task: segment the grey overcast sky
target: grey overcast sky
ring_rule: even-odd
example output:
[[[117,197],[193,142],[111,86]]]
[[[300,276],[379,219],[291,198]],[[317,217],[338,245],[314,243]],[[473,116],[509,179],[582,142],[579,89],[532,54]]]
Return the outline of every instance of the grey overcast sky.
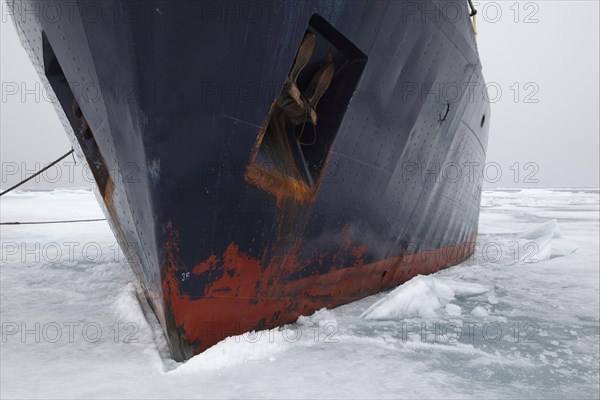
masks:
[[[479,12],[477,21],[479,49],[492,103],[492,116],[487,161],[501,166],[502,178],[497,181],[490,175],[484,184],[489,187],[599,187],[599,1],[561,1],[494,1],[476,2]],[[41,84],[22,47],[3,4],[1,28],[1,58],[0,71],[2,86],[0,153],[2,164],[2,179],[0,186],[5,188],[18,181],[23,170],[33,170],[38,162],[41,166],[67,151],[70,145],[51,104],[37,90],[40,100],[28,94],[24,101],[17,95],[6,96],[5,85],[17,83],[23,89],[32,89]],[[66,169],[58,183],[43,182],[28,184],[30,188],[84,187],[89,185],[81,171],[75,171],[73,177],[68,177]]]

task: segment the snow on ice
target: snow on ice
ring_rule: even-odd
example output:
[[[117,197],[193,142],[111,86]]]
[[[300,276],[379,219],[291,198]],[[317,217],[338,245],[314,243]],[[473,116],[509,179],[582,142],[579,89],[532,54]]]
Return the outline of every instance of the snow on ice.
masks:
[[[394,290],[385,297],[374,304],[361,315],[366,319],[396,319],[400,320],[416,316],[426,318],[436,316],[436,311],[445,305],[445,311],[460,314],[460,307],[449,302],[456,299],[454,296],[482,294],[491,289],[481,285],[441,279],[431,276],[423,276],[419,275]]]
[[[282,328],[231,337],[183,364],[169,359],[166,341],[147,304],[138,302],[138,284],[125,261],[106,222],[47,225],[1,226],[0,306],[2,327],[0,397],[5,398],[157,398],[306,397],[395,398],[599,398],[599,195],[597,190],[533,190],[484,191],[477,249],[471,260],[429,276],[418,276],[395,289],[331,310],[321,310]],[[2,222],[103,217],[91,191],[59,190],[51,192],[16,191],[0,199]]]

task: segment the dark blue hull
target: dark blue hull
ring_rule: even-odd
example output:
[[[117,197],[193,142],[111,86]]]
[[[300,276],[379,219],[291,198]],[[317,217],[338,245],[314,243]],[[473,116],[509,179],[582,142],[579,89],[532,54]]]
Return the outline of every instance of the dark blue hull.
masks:
[[[462,261],[471,254],[477,229],[483,168],[490,116],[480,64],[466,1],[320,1],[212,2],[200,1],[52,2],[58,11],[49,10],[46,2],[17,1],[12,5],[17,28],[41,78],[48,81],[57,96],[56,109],[80,159],[85,159],[93,172],[108,219],[168,337],[174,359],[186,359],[230,335],[285,324],[322,307],[333,307],[395,286],[417,274],[431,272]],[[265,148],[277,110],[276,104],[306,32],[314,32],[318,42],[300,86],[329,58],[336,69],[332,81],[317,106],[318,122],[297,134],[284,155]],[[283,160],[291,163],[291,168],[274,165]]]

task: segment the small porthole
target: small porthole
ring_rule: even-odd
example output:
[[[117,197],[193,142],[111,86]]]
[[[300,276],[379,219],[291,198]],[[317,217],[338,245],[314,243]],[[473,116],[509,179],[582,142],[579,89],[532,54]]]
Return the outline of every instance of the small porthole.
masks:
[[[485,122],[485,113],[482,117],[481,121],[480,126],[483,127]]]

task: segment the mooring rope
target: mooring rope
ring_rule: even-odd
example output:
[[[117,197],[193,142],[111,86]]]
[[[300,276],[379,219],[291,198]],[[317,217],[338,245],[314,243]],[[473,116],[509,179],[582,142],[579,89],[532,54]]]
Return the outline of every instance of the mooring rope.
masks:
[[[0,222],[0,225],[29,225],[52,224],[73,223],[86,222],[90,222],[107,221],[103,218],[101,219],[91,219],[69,220],[45,221],[7,222]],[[39,171],[30,177],[27,178],[6,190],[0,193],[0,197],[1,196],[15,189],[39,175],[50,168],[70,155],[74,153],[74,149],[72,149],[66,153]]]
[[[47,170],[70,155],[73,154],[74,150],[72,148],[71,150],[48,165],[30,177],[27,178],[6,190],[0,193],[0,197],[6,194],[24,184]]]
[[[71,220],[49,221],[42,221],[20,222],[0,222],[0,225],[29,225],[50,224],[73,223],[86,222],[90,222],[107,221],[105,220],[107,219],[104,218],[100,219],[91,219]]]

